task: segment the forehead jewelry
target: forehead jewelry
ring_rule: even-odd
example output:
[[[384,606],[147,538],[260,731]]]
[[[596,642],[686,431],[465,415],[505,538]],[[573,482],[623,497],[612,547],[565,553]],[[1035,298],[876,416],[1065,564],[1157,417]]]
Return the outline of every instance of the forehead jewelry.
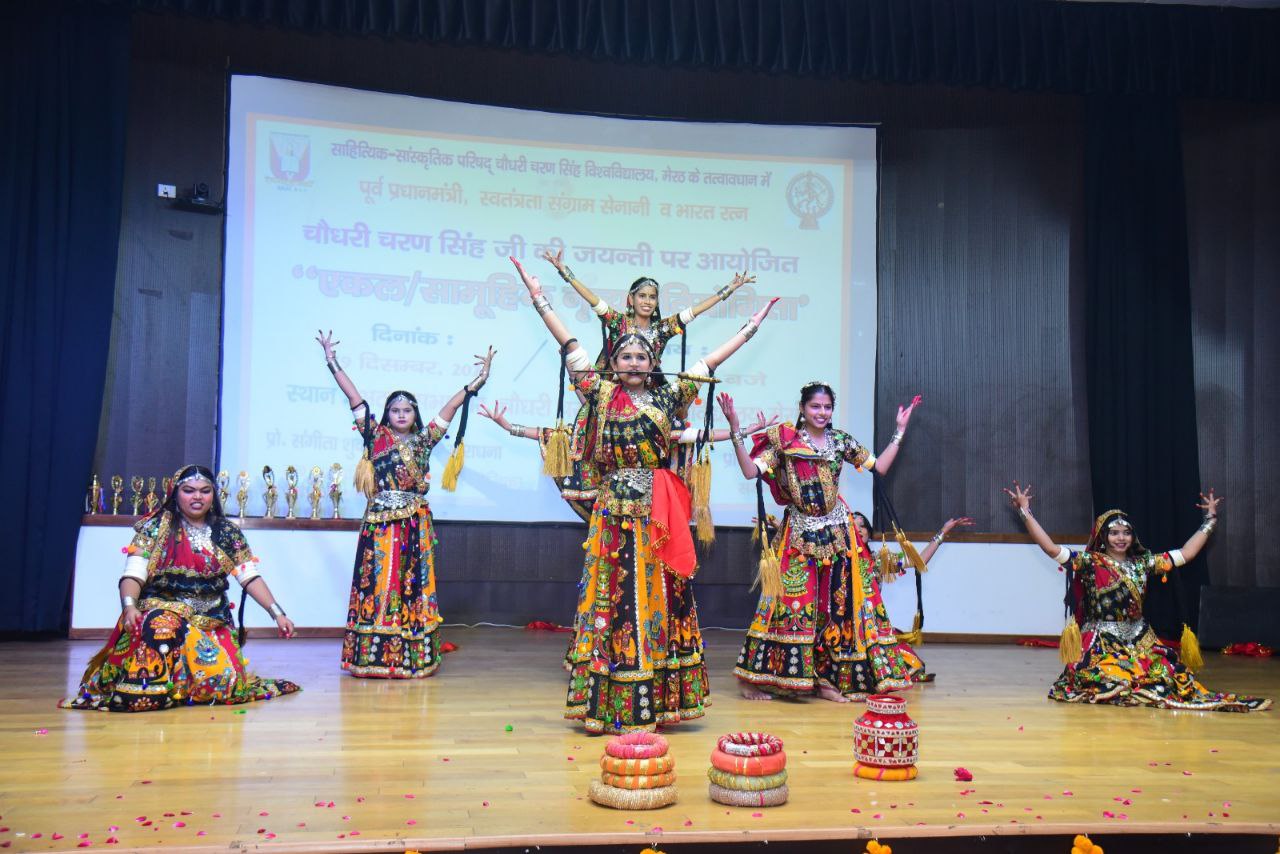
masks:
[[[389,401],[388,406],[394,405],[398,403],[407,403],[416,407],[416,401],[404,394],[397,394]]]
[[[179,486],[187,483],[196,482],[201,482],[208,483],[212,485],[213,481],[202,473],[197,470],[177,481]]]

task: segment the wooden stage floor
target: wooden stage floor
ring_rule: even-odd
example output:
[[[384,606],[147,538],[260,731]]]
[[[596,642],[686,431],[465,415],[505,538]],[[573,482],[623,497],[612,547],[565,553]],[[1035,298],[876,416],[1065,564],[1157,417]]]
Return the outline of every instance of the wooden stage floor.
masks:
[[[679,804],[654,812],[616,812],[584,799],[605,743],[560,717],[566,679],[558,664],[568,636],[510,629],[445,627],[445,638],[459,645],[435,677],[421,682],[358,681],[340,673],[337,639],[253,641],[246,650],[255,671],[301,682],[302,694],[242,707],[194,707],[136,716],[59,710],[54,701],[72,691],[97,642],[8,643],[0,646],[0,846],[15,851],[154,848],[206,851],[253,847],[294,851],[380,851],[571,845],[679,846],[681,842],[818,840],[1036,834],[1244,833],[1280,835],[1280,711],[1244,715],[1069,706],[1045,700],[1045,690],[1059,670],[1056,651],[1008,646],[928,645],[921,650],[939,681],[905,693],[922,733],[920,779],[907,783],[872,783],[851,776],[852,722],[863,706],[811,700],[752,703],[738,698],[730,669],[742,636],[734,631],[706,632],[714,702],[706,717],[668,732],[679,776]],[[785,739],[792,801],[777,809],[733,809],[713,804],[706,795],[708,756],[718,734],[762,728]],[[1230,659],[1211,653],[1202,680],[1215,689],[1280,697],[1280,662]],[[972,783],[953,779],[957,765],[972,771]]]

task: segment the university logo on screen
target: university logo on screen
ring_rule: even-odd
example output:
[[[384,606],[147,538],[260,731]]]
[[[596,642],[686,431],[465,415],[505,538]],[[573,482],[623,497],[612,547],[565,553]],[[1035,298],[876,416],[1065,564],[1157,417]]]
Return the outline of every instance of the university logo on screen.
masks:
[[[310,179],[311,159],[311,138],[306,135],[277,132],[271,132],[269,140],[269,157],[270,174],[265,179],[267,183],[276,186],[278,190],[289,192],[298,192],[310,189],[315,182]]]

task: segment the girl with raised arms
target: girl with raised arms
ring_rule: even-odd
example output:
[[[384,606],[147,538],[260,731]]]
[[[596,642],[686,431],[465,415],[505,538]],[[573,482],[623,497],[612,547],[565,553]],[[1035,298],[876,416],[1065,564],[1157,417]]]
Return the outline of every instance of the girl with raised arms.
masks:
[[[436,593],[433,519],[426,499],[430,484],[430,458],[433,447],[443,438],[456,412],[468,402],[486,383],[495,352],[491,346],[485,356],[476,356],[477,377],[449,398],[430,422],[423,423],[416,397],[408,391],[393,391],[386,399],[380,420],[375,421],[368,405],[338,362],[332,332],[316,337],[324,351],[327,365],[348,401],[365,449],[353,482],[369,499],[360,531],[340,665],[353,676],[375,678],[424,678],[434,674],[441,660],[440,616]],[[455,440],[455,459],[460,457],[461,430]]]
[[[758,311],[742,329],[692,367],[691,374],[672,383],[659,382],[656,355],[647,338],[635,333],[622,334],[612,349],[608,373],[591,369],[591,360],[554,312],[537,279],[512,258],[532,297],[534,307],[565,354],[577,388],[586,398],[587,415],[582,430],[582,454],[596,462],[602,478],[590,518],[572,642],[566,663],[571,673],[565,717],[582,721],[589,732],[646,730],[703,716],[707,686],[702,641],[691,582],[696,567],[688,490],[668,465],[672,448],[673,417],[697,396],[698,378],[715,369],[754,335],[773,303]]]
[[[896,414],[897,431],[878,458],[856,442],[848,433],[830,426],[836,397],[827,383],[814,380],[800,389],[800,414],[795,425],[778,425],[755,437],[753,450],[746,451],[732,397],[722,392],[718,399],[730,426],[735,453],[743,476],[767,483],[776,502],[786,508],[777,534],[762,533],[761,596],[735,669],[744,698],[755,700],[816,693],[824,699],[841,702],[908,687],[924,667],[910,647],[898,638],[888,618],[868,549],[850,519],[850,511],[838,494],[840,470],[846,461],[857,469],[886,474],[895,459],[919,396]]]

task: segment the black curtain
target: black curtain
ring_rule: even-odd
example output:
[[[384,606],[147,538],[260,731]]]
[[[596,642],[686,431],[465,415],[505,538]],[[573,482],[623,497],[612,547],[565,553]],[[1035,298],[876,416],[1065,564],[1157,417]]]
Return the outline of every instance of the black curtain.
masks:
[[[385,37],[532,51],[609,61],[903,83],[986,86],[1029,91],[1143,93],[1260,99],[1280,97],[1280,14],[1275,11],[1142,4],[1062,2],[1047,0],[604,0],[142,0],[84,0],[110,6],[181,13],[255,25],[264,24],[305,31]]]
[[[1195,507],[1200,489],[1184,182],[1177,109],[1173,100],[1096,96],[1087,104],[1086,151],[1086,349],[1092,489],[1095,514],[1115,507],[1127,511],[1144,546],[1161,551],[1179,547],[1196,528],[1201,514]],[[1183,619],[1192,623],[1198,609],[1199,588],[1208,578],[1203,557],[1172,575],[1169,583],[1149,586],[1147,617],[1161,635],[1176,637]]]
[[[4,511],[0,515],[0,542],[5,543],[5,559],[0,562],[0,632],[64,631],[78,529],[97,437],[113,302],[124,158],[129,35],[127,14],[53,5],[0,10],[5,70],[0,86],[0,350],[0,472]]]

